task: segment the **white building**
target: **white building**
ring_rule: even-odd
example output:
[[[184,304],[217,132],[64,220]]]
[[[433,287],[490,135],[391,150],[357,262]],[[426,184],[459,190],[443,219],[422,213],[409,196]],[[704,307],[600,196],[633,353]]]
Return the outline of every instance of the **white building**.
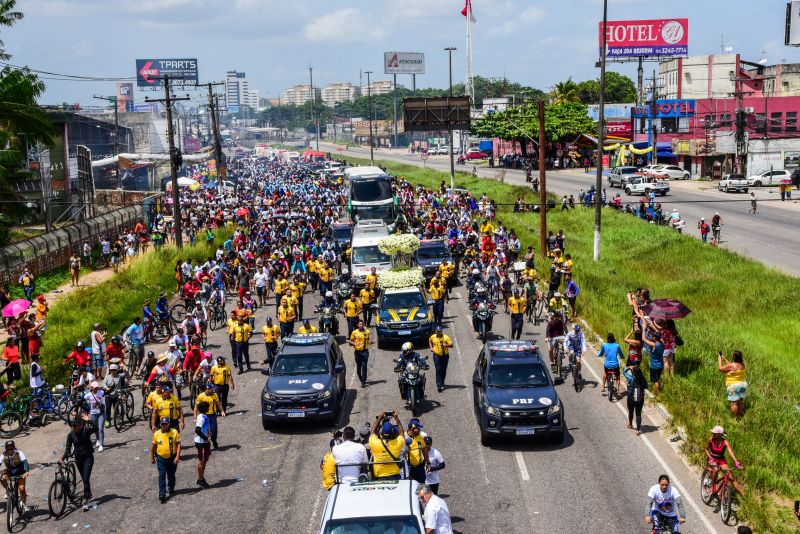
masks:
[[[392,92],[394,88],[392,80],[384,80],[382,81],[375,81],[369,84],[369,90],[373,96],[378,95],[384,94]],[[362,92],[363,96],[367,94],[366,88]],[[397,87],[399,88],[404,87],[398,83]]]
[[[237,107],[248,104],[248,83],[245,72],[227,71],[226,82],[226,99],[228,107],[234,106]]]
[[[285,90],[282,95],[281,102],[284,105],[294,105],[299,106],[312,100],[312,95],[311,86],[308,84],[299,84]],[[314,88],[314,92],[316,97],[315,100],[320,98],[321,92],[319,88]]]
[[[701,55],[673,59],[659,64],[658,86],[658,97],[662,99],[692,99],[727,98],[736,92],[736,78],[742,63],[739,54],[725,54],[723,55]],[[645,95],[645,100],[649,99],[649,95]]]
[[[358,94],[358,88],[349,82],[329,84],[321,89],[321,98],[324,104],[330,107],[332,107],[341,102],[345,102],[352,101]]]

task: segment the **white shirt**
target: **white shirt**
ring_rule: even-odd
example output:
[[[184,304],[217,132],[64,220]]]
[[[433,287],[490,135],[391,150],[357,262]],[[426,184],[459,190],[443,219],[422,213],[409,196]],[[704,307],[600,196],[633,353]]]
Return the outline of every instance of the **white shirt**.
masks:
[[[36,388],[41,387],[46,383],[41,372],[41,367],[37,362],[32,362],[30,368],[30,388]],[[38,368],[39,373],[38,376],[34,376],[34,371],[35,367]]]
[[[342,466],[345,464],[366,464],[368,461],[366,450],[364,446],[353,441],[345,441],[332,448],[332,454],[338,466]],[[357,466],[339,467],[338,472],[339,481],[347,483],[353,482],[357,482],[360,474],[360,468]]]
[[[429,455],[430,465],[432,469],[445,463],[444,459],[439,450],[433,447],[429,448]],[[440,484],[440,471],[435,471],[431,470],[426,475],[426,484],[430,485],[432,484]]]
[[[200,413],[199,412],[196,421],[195,428],[199,428],[203,434],[205,434],[208,438],[210,430],[210,426],[209,421],[207,415]],[[207,444],[209,440],[203,440],[200,436],[195,433],[194,439],[194,443],[202,445]]]
[[[678,513],[678,509],[675,500],[681,496],[671,484],[666,493],[662,492],[659,485],[657,484],[652,487],[648,493],[648,497],[653,499],[652,510],[658,511],[665,516],[677,517]]]
[[[257,272],[254,276],[255,287],[262,287],[260,288],[266,287],[269,280],[269,274],[266,272]]]
[[[426,529],[432,529],[434,534],[453,534],[450,517],[449,510],[444,500],[435,495],[432,495],[425,508],[424,514],[425,526]]]

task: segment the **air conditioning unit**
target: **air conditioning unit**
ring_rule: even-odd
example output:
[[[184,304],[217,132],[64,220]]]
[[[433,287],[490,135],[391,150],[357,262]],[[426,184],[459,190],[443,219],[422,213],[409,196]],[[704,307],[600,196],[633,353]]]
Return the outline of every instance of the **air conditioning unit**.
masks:
[[[745,113],[750,114],[754,113],[754,108],[752,107],[745,107],[744,110]]]

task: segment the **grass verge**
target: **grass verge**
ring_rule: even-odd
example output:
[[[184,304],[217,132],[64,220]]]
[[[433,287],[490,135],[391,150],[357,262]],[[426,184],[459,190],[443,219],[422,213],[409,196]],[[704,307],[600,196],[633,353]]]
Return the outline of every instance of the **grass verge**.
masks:
[[[618,339],[629,331],[630,312],[625,301],[626,293],[638,287],[649,287],[654,298],[677,298],[694,312],[677,324],[687,345],[678,349],[676,374],[668,380],[659,399],[674,415],[674,423],[687,429],[684,452],[695,465],[705,461],[704,448],[712,427],[722,423],[733,448],[746,469],[736,476],[746,481],[746,494],[741,500],[740,517],[758,532],[782,533],[797,532],[798,523],[790,508],[800,492],[800,368],[795,361],[800,349],[800,322],[797,314],[800,297],[799,280],[727,250],[715,248],[665,227],[656,227],[611,210],[604,210],[601,261],[592,262],[594,211],[581,209],[564,212],[558,209],[548,213],[548,229],[563,229],[567,235],[566,246],[575,261],[576,282],[580,285],[579,312],[600,336],[613,331]],[[531,245],[538,251],[538,213],[514,214],[511,205],[521,195],[530,203],[537,202],[530,189],[459,173],[455,184],[479,195],[485,193],[498,202],[497,218],[517,232],[524,246]],[[734,349],[743,350],[750,388],[746,414],[739,422],[731,419],[725,397],[724,378],[715,365],[718,349],[728,354]],[[410,165],[380,160],[382,166],[414,183],[436,188],[443,179],[449,183],[449,174]],[[345,157],[354,163],[367,164],[367,160]],[[541,262],[540,272],[548,266]]]

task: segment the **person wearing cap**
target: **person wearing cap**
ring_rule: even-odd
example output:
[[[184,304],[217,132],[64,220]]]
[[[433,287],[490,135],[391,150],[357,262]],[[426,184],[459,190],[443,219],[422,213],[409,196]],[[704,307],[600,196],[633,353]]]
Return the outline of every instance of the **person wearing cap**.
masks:
[[[204,352],[200,349],[198,345],[192,345],[190,350],[186,354],[183,359],[182,370],[187,378],[188,382],[189,377],[193,377],[196,373],[196,372],[204,358]]]
[[[725,432],[723,426],[717,425],[711,429],[712,436],[708,441],[705,450],[708,460],[708,464],[712,469],[711,489],[715,487],[718,478],[720,469],[726,472],[730,477],[735,489],[741,495],[743,491],[739,483],[732,476],[731,469],[727,463],[726,458],[726,452],[729,453],[737,469],[742,469],[741,463],[737,459],[729,442],[725,437]],[[717,503],[717,512],[719,507],[719,500]]]
[[[92,380],[89,385],[83,396],[89,408],[89,414],[93,423],[98,428],[96,445],[99,453],[104,451],[104,435],[105,409],[106,400],[104,391],[100,389],[100,385],[96,380]]]
[[[281,339],[293,334],[294,332],[294,323],[297,319],[296,308],[290,305],[289,301],[285,296],[280,299],[280,305],[277,310],[277,317],[280,325]]]
[[[449,359],[449,349],[454,346],[450,337],[443,333],[441,325],[436,325],[434,334],[429,337],[429,347],[433,355],[434,365],[436,372],[437,391],[441,393],[444,389]]]
[[[425,482],[431,489],[434,495],[438,495],[438,491],[440,482],[440,475],[439,471],[445,468],[445,461],[439,450],[433,447],[433,442],[431,436],[425,435],[423,439],[428,449],[429,467],[427,470]]]
[[[441,272],[437,272],[434,278],[431,280],[428,291],[431,298],[434,302],[432,310],[434,324],[441,324],[444,312],[444,305],[446,294],[446,285],[444,280],[441,275]]]
[[[708,240],[708,235],[710,231],[710,226],[706,223],[704,218],[701,218],[698,223],[697,227],[700,232],[701,239],[706,244]]]
[[[318,332],[318,328],[311,324],[309,319],[303,319],[303,323],[297,332],[301,335],[306,335],[316,333]]]
[[[369,446],[372,456],[372,462],[373,480],[401,480],[402,451],[405,445],[405,433],[401,422],[396,412],[392,412],[393,425],[388,419],[383,412],[379,412],[372,427],[369,442]]]
[[[88,511],[88,504],[92,497],[91,484],[90,480],[94,462],[93,449],[91,434],[97,434],[98,430],[92,422],[87,414],[83,413],[71,418],[71,429],[67,436],[62,457],[57,461],[60,466],[74,453],[74,461],[83,484],[83,499],[82,503],[83,511]]]
[[[38,295],[36,301],[35,307],[36,321],[46,321],[49,310],[48,304],[44,295]]]
[[[280,336],[280,326],[273,324],[273,318],[267,316],[266,323],[262,328],[262,334],[264,339],[266,351],[266,358],[262,363],[270,366],[271,367],[278,350],[278,340]]]
[[[524,297],[520,296],[519,288],[514,288],[512,296],[508,299],[507,304],[511,319],[511,339],[520,339],[523,327],[524,319],[524,315],[527,305],[527,301]]]
[[[158,474],[159,499],[162,504],[166,502],[168,494],[171,498],[175,493],[175,483],[177,466],[180,460],[181,444],[181,439],[179,431],[171,427],[169,417],[162,417],[160,421],[160,426],[153,436],[150,452],[150,461],[157,466]]]
[[[196,420],[199,413],[204,413],[209,418],[210,432],[210,440],[214,450],[218,449],[218,444],[217,440],[218,434],[218,423],[217,419],[220,414],[224,418],[226,414],[219,397],[216,392],[216,389],[212,381],[208,380],[205,385],[205,389],[197,395],[194,411],[194,416]],[[208,405],[208,409],[204,412],[202,412],[198,409],[198,405],[201,401],[205,401]]]
[[[369,354],[370,334],[366,328],[363,321],[358,321],[357,328],[349,334],[348,342],[354,349],[354,356],[357,368],[357,372],[361,383],[362,389],[366,387]]]
[[[234,343],[234,351],[232,356],[234,361],[234,365],[238,370],[238,374],[242,374],[246,363],[248,372],[251,368],[249,349],[249,340],[252,335],[252,329],[250,324],[246,323],[243,316],[239,315],[237,318],[237,323],[231,328],[230,333]]]
[[[185,425],[184,418],[184,414],[179,400],[172,393],[172,387],[167,384],[163,384],[160,398],[155,399],[153,406],[151,429],[155,428],[159,420],[168,419],[170,427],[176,430],[183,430]]]
[[[338,466],[338,481],[344,483],[358,482],[362,466],[366,466],[369,460],[367,454],[366,448],[360,443],[355,440],[356,435],[355,428],[348,426],[342,430],[342,442],[336,445],[332,448],[331,452],[335,461]]]
[[[219,393],[219,397],[222,405],[222,410],[227,410],[227,400],[229,391],[235,389],[234,379],[230,367],[228,366],[224,357],[218,356],[216,364],[210,369],[210,379]]]
[[[406,456],[409,466],[409,478],[421,484],[425,482],[426,476],[426,471],[430,464],[429,457],[429,449],[421,432],[424,427],[421,423],[418,418],[412,418],[409,422],[405,441],[406,451]]]
[[[104,428],[110,428],[111,412],[112,406],[118,405],[119,395],[121,387],[121,378],[119,372],[119,367],[116,363],[109,366],[109,374],[104,377],[102,384],[102,389],[106,398],[105,405],[105,419]]]

